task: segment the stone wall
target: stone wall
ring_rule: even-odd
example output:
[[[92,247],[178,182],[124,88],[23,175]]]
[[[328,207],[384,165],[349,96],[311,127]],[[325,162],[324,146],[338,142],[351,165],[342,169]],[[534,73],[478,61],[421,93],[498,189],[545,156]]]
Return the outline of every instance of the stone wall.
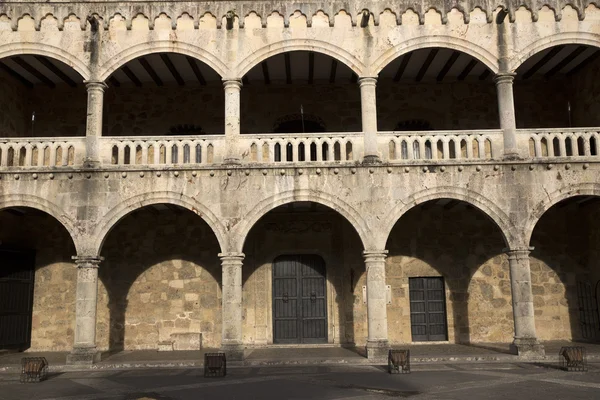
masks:
[[[0,70],[0,137],[15,137],[22,136],[25,131],[25,119],[26,101],[27,89],[4,70]]]
[[[410,311],[409,278],[434,276],[443,277],[445,282],[448,331],[448,340],[452,343],[487,342],[512,342],[513,318],[512,314],[510,280],[507,257],[501,252],[505,246],[500,231],[478,210],[459,204],[448,210],[440,205],[429,207],[420,206],[410,211],[401,218],[392,231],[387,246],[389,253],[386,263],[386,281],[392,288],[392,304],[388,306],[388,335],[391,343],[407,343],[412,341]]]
[[[164,136],[169,134],[171,128],[180,125],[191,125],[200,126],[206,134],[222,134],[224,130],[224,89],[219,83],[206,86],[192,85],[188,84],[184,87],[170,85],[159,87],[150,83],[140,87],[123,86],[119,87],[111,87],[106,90],[104,116],[104,135],[111,136],[129,136],[133,135],[150,136]]]
[[[98,345],[100,349],[120,350],[158,349],[158,343],[171,340],[171,334],[195,333],[202,334],[202,346],[208,348],[217,348],[221,343],[221,270],[218,255],[220,250],[214,234],[199,216],[184,210],[146,208],[129,215],[122,220],[109,235],[101,253],[105,258],[100,268],[99,298],[97,324]]]
[[[588,127],[600,125],[600,82],[598,78],[600,74],[600,59],[597,59],[589,65],[583,68],[580,72],[573,76],[571,85],[573,114],[572,112],[574,126]]]
[[[362,286],[367,284],[360,240],[351,225],[336,213],[327,211],[296,213],[287,213],[275,211],[262,219],[252,230],[244,247],[245,258],[243,270],[243,329],[244,343],[250,345],[262,345],[273,343],[272,306],[272,264],[275,258],[283,254],[315,254],[321,256],[326,263],[328,332],[328,343],[366,345],[367,323],[366,306],[363,302]]]
[[[0,212],[0,247],[22,249],[35,251],[35,276],[31,344],[30,351],[67,351],[72,348],[75,322],[75,312],[76,268],[70,257],[76,254],[71,238],[68,233],[58,222],[48,215],[30,209],[24,216],[18,216],[5,211]]]
[[[523,80],[516,77],[514,84],[514,98],[517,128],[521,129],[530,128],[552,128],[569,127],[567,103],[571,100],[568,94],[569,81],[564,78],[557,78],[546,81],[544,80]]]
[[[40,84],[31,89],[27,88],[12,77],[6,76],[5,71],[0,71],[0,137],[30,137],[85,136],[87,97],[86,91],[83,85],[74,88],[64,85],[58,85],[53,89]],[[35,121],[32,128],[31,117],[35,111]]]
[[[541,340],[574,339],[585,339],[581,326],[580,313],[581,304],[578,298],[582,288],[577,286],[590,283],[592,297],[594,286],[600,278],[597,255],[599,250],[597,217],[600,211],[600,203],[593,201],[578,206],[576,199],[566,203],[561,203],[545,213],[537,224],[530,244],[535,247],[531,254],[532,292],[533,290],[537,334]],[[593,331],[599,330],[597,325]]]

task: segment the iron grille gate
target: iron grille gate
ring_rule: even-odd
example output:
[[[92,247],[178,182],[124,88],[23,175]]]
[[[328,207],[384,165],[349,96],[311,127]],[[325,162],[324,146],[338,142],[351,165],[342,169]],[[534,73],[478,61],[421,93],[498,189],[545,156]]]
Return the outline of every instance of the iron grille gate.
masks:
[[[592,285],[588,282],[578,281],[577,284],[578,302],[579,310],[579,316],[582,338],[590,340],[600,340],[600,325],[598,319],[598,304],[593,293]]]
[[[0,349],[15,349],[24,350],[30,347],[31,337],[31,326],[33,303],[34,273],[34,252],[0,250]]]
[[[447,340],[447,321],[445,299],[444,281],[442,277],[427,277],[423,278],[409,278],[410,305],[411,317],[411,329],[413,341],[443,341]]]
[[[327,343],[327,320],[325,282],[325,263],[321,257],[313,255],[284,255],[275,259],[273,266],[273,335],[274,343]]]

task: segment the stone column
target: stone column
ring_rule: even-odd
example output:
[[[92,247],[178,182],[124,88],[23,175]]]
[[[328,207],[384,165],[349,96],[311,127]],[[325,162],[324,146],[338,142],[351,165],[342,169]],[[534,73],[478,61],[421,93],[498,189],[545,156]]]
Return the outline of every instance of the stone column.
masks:
[[[234,79],[223,81],[225,92],[225,131],[226,151],[224,159],[224,164],[241,164],[241,155],[239,150],[240,128],[240,95],[242,84],[241,80]]]
[[[84,162],[84,167],[97,167],[100,163],[99,139],[102,135],[103,105],[104,92],[107,86],[104,82],[90,81],[86,81],[87,95],[87,109],[86,132],[86,156]]]
[[[244,253],[219,253],[222,264],[222,341],[221,348],[226,353],[228,360],[243,360],[242,329],[242,269]]]
[[[67,357],[67,364],[91,364],[100,360],[100,354],[96,348],[96,318],[97,302],[98,280],[98,268],[102,258],[100,257],[76,256],[73,259],[77,266],[76,310],[75,323],[75,336],[73,350]]]
[[[512,346],[513,350],[520,356],[533,356],[544,355],[544,350],[537,338],[535,326],[535,321],[529,257],[530,248],[516,248],[507,251],[509,262],[511,284],[514,327],[514,340]]]
[[[381,161],[378,154],[377,121],[376,94],[376,87],[377,79],[373,77],[363,77],[358,80],[360,86],[361,98],[362,129],[364,137],[364,163],[376,163]]]
[[[387,314],[386,287],[385,272],[385,259],[387,254],[387,250],[364,250],[363,255],[365,260],[367,277],[367,304],[368,326],[367,353],[368,359],[380,359],[387,357],[388,347]]]
[[[494,80],[496,84],[497,92],[499,116],[500,120],[500,126],[503,132],[504,150],[504,158],[513,159],[519,158],[519,152],[516,133],[516,124],[513,89],[514,73],[500,73],[495,76]]]

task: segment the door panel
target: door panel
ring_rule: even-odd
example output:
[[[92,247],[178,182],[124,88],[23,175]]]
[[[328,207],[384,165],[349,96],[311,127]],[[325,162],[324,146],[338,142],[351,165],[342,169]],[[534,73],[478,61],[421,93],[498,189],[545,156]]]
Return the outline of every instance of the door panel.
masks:
[[[311,255],[285,255],[277,258],[273,265],[273,313],[274,343],[320,343],[327,342],[327,322],[325,282],[325,266],[323,261],[320,257]]]
[[[0,349],[25,349],[30,347],[32,310],[33,306],[34,268],[35,261],[33,252],[0,250]]]
[[[443,341],[447,340],[447,319],[445,301],[445,291],[443,278],[439,277],[430,277],[426,278],[409,278],[409,286],[412,341]]]

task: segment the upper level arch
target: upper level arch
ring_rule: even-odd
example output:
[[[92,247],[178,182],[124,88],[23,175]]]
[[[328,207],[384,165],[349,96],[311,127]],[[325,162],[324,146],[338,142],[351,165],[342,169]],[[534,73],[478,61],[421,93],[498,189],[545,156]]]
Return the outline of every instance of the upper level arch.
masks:
[[[228,248],[225,233],[225,229],[215,214],[209,209],[194,199],[179,193],[164,191],[152,192],[138,195],[123,201],[107,212],[104,219],[98,224],[92,235],[91,251],[96,255],[100,254],[104,243],[110,232],[117,224],[122,219],[133,211],[149,205],[161,204],[170,204],[179,206],[189,210],[195,213],[207,223],[215,235],[222,251]]]
[[[286,204],[296,202],[311,202],[323,205],[335,211],[344,217],[355,229],[365,249],[372,248],[373,245],[367,224],[357,210],[337,197],[326,193],[307,190],[294,190],[277,194],[263,200],[257,204],[248,212],[246,216],[234,229],[231,233],[230,245],[232,251],[242,252],[246,240],[250,231],[260,219],[273,209]]]
[[[514,225],[510,221],[505,212],[499,208],[496,204],[479,193],[467,189],[445,186],[443,187],[436,187],[423,190],[412,195],[403,200],[396,206],[390,212],[383,222],[381,230],[382,236],[379,240],[379,245],[385,247],[387,241],[395,225],[403,215],[413,208],[421,204],[431,200],[442,199],[450,199],[462,201],[471,205],[477,208],[493,221],[500,231],[505,242],[508,248],[512,248],[519,245],[520,239]]]
[[[83,246],[79,239],[80,235],[78,230],[76,227],[76,221],[68,216],[65,211],[55,204],[43,198],[33,195],[9,194],[0,196],[0,210],[1,210],[13,207],[25,207],[35,209],[43,212],[51,216],[63,226],[71,239],[78,254],[82,254]]]
[[[202,48],[194,45],[180,42],[166,41],[162,40],[142,43],[132,46],[109,58],[99,67],[98,78],[101,82],[107,80],[115,71],[131,61],[142,56],[158,53],[174,53],[189,56],[198,60],[204,63],[214,70],[217,74],[223,78],[231,75],[226,64],[220,60],[217,56]]]
[[[549,48],[564,45],[574,44],[585,45],[597,48],[600,48],[600,35],[586,32],[563,32],[548,36],[547,36],[532,43],[516,53],[516,54],[509,66],[509,71],[516,71],[522,64],[535,55]]]
[[[14,43],[0,44],[0,60],[14,56],[35,55],[55,59],[72,68],[80,75],[84,81],[90,79],[91,73],[87,63],[61,48],[46,44],[40,43],[25,43]]]
[[[433,48],[446,48],[464,53],[483,63],[492,73],[496,74],[499,70],[498,57],[486,49],[472,42],[466,40],[453,37],[440,35],[441,36],[423,36],[400,43],[389,49],[379,56],[370,66],[369,72],[373,75],[377,75],[388,65],[395,60],[403,55],[420,49]]]
[[[307,51],[321,53],[329,56],[343,63],[357,75],[362,76],[366,69],[365,64],[356,57],[344,49],[333,44],[318,40],[302,39],[290,39],[269,44],[260,48],[253,52],[247,57],[239,62],[237,66],[233,71],[233,77],[241,77],[247,74],[253,68],[262,62],[271,57],[278,54],[296,51]]]

